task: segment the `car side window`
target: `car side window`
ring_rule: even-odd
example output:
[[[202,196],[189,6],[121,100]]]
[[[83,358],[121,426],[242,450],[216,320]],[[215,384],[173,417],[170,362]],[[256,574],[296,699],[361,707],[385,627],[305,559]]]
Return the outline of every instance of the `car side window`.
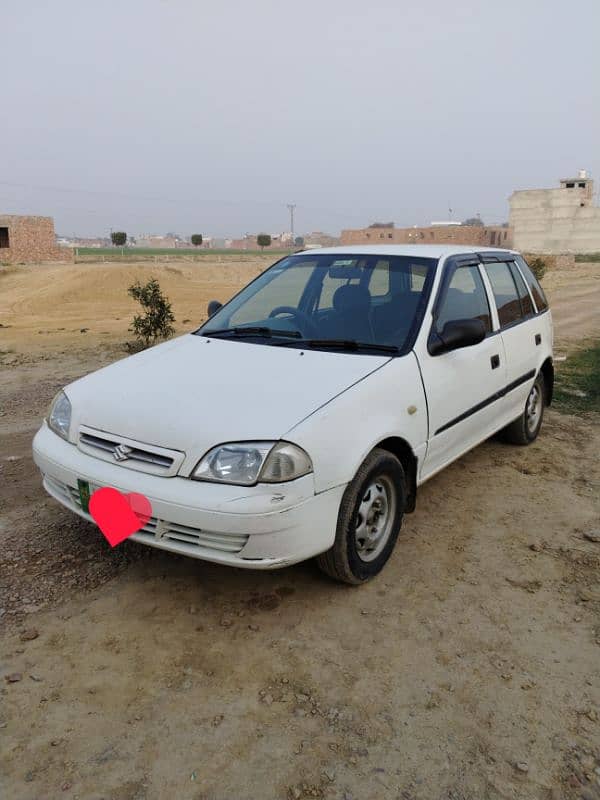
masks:
[[[520,320],[524,316],[514,279],[507,263],[503,262],[491,262],[484,265],[491,284],[498,312],[500,326],[504,327]]]
[[[515,263],[511,262],[509,265],[512,275],[516,285],[524,316],[528,317],[535,313],[533,303],[527,287],[524,280]]]
[[[531,292],[535,301],[538,313],[544,311],[548,308],[548,303],[544,293],[537,279],[528,264],[521,256],[517,256],[516,261]]]
[[[438,311],[436,323],[436,332],[441,334],[446,323],[451,321],[469,319],[478,319],[482,321],[487,332],[492,331],[491,317],[487,295],[478,266],[474,265],[458,266],[453,274],[446,290]]]

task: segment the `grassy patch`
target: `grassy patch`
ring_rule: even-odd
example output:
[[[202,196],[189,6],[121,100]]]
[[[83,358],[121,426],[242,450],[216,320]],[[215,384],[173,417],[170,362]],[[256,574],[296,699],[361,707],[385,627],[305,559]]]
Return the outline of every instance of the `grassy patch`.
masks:
[[[213,249],[207,248],[141,248],[131,246],[127,247],[103,248],[84,247],[76,248],[76,256],[90,256],[107,257],[112,260],[129,259],[141,259],[158,256],[174,258],[188,256],[195,258],[212,257],[220,255],[278,255],[289,254],[289,250],[272,249],[260,250]]]
[[[593,253],[589,254],[575,254],[575,262],[600,262],[600,253]]]
[[[567,357],[566,362],[559,362],[555,364],[556,371],[554,393],[554,402],[557,408],[568,413],[583,413],[591,411],[600,412],[600,339]]]

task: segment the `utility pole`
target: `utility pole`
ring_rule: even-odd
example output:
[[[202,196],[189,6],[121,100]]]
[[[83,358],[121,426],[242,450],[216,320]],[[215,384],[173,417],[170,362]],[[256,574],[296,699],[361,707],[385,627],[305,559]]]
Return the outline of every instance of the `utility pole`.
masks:
[[[294,229],[294,212],[297,204],[287,204],[287,207],[290,213],[291,239],[292,237],[292,250],[295,244]]]

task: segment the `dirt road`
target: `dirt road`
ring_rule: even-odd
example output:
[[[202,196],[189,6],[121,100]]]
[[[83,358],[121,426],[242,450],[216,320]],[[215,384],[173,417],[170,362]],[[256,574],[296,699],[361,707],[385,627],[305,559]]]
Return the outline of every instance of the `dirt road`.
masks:
[[[328,797],[336,800],[573,800],[600,797],[600,544],[583,536],[600,528],[600,425],[550,410],[540,439],[528,449],[488,441],[422,487],[416,513],[409,516],[389,565],[377,581],[355,589],[330,582],[309,563],[270,574],[232,570],[160,553],[129,543],[111,550],[96,529],[47,499],[30,457],[31,438],[54,391],[75,377],[122,355],[116,343],[126,335],[127,300],[118,309],[94,303],[100,284],[85,276],[81,298],[96,286],[84,316],[68,299],[71,287],[59,272],[43,287],[28,286],[18,270],[0,278],[0,778],[3,798],[266,800]],[[179,319],[246,278],[225,265],[215,288],[195,275],[175,277],[167,287]],[[561,348],[576,346],[568,335],[569,314],[581,322],[580,307],[562,274],[547,279]],[[577,331],[581,337],[599,333],[593,312]],[[591,291],[600,293],[600,270],[582,276]],[[111,272],[114,287],[126,286],[133,273]]]
[[[600,335],[600,264],[577,264],[575,269],[567,271],[549,271],[544,279],[544,287],[549,297],[555,322],[555,337],[559,344],[565,343],[570,345],[587,336]]]

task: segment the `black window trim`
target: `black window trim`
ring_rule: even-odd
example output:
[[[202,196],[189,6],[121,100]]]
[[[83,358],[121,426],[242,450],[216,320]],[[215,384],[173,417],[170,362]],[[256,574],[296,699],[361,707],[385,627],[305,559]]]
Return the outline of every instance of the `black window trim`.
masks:
[[[510,264],[514,263],[520,274],[530,295],[534,310],[534,314],[530,314],[504,326],[500,326],[498,330],[493,332],[492,335],[502,332],[522,323],[549,312],[550,308],[548,302],[545,308],[539,309],[530,286],[521,269],[518,260],[519,257],[525,261],[522,254],[511,251],[500,251],[496,253],[483,252],[478,254],[482,264],[498,261],[508,263],[510,268]],[[543,295],[543,290],[541,286],[540,287]]]
[[[540,315],[549,311],[549,304],[542,287],[539,281],[524,258],[521,254],[514,254],[513,259],[532,297],[535,309],[536,309],[536,315]],[[537,302],[534,297],[533,292],[526,277],[523,272],[519,263],[519,258],[521,258],[535,279],[543,299],[546,304],[545,308],[539,309]]]
[[[479,267],[481,263],[479,254],[475,253],[469,254],[463,254],[448,257],[444,263],[443,272],[432,309],[432,321],[427,340],[427,351],[431,355],[430,347],[433,337],[437,336],[436,325],[443,299],[454,274],[458,268],[473,266]],[[494,321],[488,291],[482,276],[480,276],[484,289],[492,326]],[[492,330],[486,332],[486,339],[500,332]]]
[[[498,318],[499,329],[486,332],[486,339],[492,337],[523,323],[540,316],[550,311],[549,304],[543,309],[539,310],[529,283],[523,274],[518,261],[519,257],[526,261],[521,254],[513,251],[505,251],[497,250],[493,252],[476,252],[448,257],[444,265],[442,276],[432,308],[432,324],[428,336],[427,345],[429,353],[429,343],[435,331],[435,326],[440,307],[442,294],[446,289],[457,266],[471,266],[478,265],[483,266],[487,263],[500,262],[507,263],[518,295],[516,284],[510,265],[514,264],[524,282],[532,301],[534,312],[503,326]],[[490,299],[486,286],[486,293],[489,306]],[[492,290],[492,297],[497,311],[495,298]]]
[[[536,316],[537,312],[537,306],[535,299],[527,282],[518,265],[517,261],[514,259],[507,263],[517,289],[517,294],[519,291],[515,274],[516,273],[520,277],[530,299],[533,311],[527,314],[523,313],[523,319],[526,320]],[[521,307],[523,312],[523,301],[519,293],[519,298],[521,302]]]
[[[507,267],[514,287],[515,293],[519,302],[519,307],[521,311],[521,317],[503,325],[500,321],[500,311],[489,275],[486,269],[486,273],[492,289],[492,293],[498,316],[499,328],[499,332],[509,329],[526,321],[535,315],[524,315],[523,305],[513,273],[511,269],[509,260],[493,259],[489,259],[483,263],[484,269],[486,263],[504,263]],[[529,290],[526,282],[524,281],[527,289]]]

